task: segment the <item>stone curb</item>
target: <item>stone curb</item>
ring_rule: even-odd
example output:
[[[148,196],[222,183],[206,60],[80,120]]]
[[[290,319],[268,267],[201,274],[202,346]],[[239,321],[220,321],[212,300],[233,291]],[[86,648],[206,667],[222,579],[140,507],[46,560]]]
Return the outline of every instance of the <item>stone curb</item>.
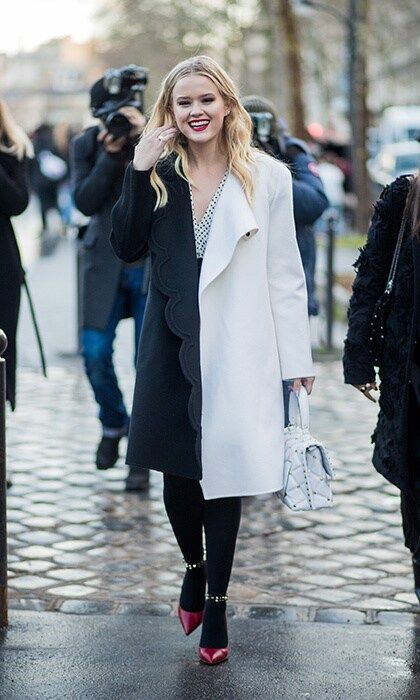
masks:
[[[380,625],[410,627],[420,627],[420,613],[414,613],[403,611],[377,610],[361,610],[346,608],[322,608],[298,606],[254,606],[239,604],[228,605],[228,618],[241,618],[256,619],[286,623],[309,622],[360,625]],[[149,602],[130,603],[126,602],[116,602],[105,600],[92,600],[55,598],[51,600],[16,598],[10,600],[9,605],[10,610],[21,610],[43,612],[58,612],[66,614],[94,615],[129,614],[148,616],[165,617],[177,615],[177,606],[169,603]]]

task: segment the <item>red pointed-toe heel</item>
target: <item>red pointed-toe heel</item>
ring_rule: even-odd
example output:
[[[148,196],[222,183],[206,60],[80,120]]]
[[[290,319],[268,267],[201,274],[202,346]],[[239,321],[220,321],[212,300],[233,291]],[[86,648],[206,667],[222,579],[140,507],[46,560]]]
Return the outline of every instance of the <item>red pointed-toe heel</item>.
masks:
[[[215,665],[221,663],[227,659],[229,655],[229,647],[220,647],[216,648],[199,646],[198,653],[200,661],[208,665]],[[216,595],[206,594],[206,600],[212,602],[225,604],[228,599],[227,595],[220,596]],[[227,618],[225,613],[224,619],[224,623],[227,631]]]
[[[196,629],[201,625],[203,618],[204,611],[196,612],[191,612],[185,611],[180,605],[178,608],[178,616],[181,624],[184,631],[187,636],[189,635]]]
[[[229,655],[229,648],[213,648],[199,647],[199,657],[200,661],[208,665],[215,665],[221,663],[227,659]]]
[[[183,629],[187,636],[200,626],[203,620],[204,612],[204,605],[202,610],[197,612],[192,612],[186,611],[179,603],[178,610],[178,616]],[[203,568],[205,573],[205,560],[195,563],[188,563],[184,560],[185,567],[187,571],[192,571]]]

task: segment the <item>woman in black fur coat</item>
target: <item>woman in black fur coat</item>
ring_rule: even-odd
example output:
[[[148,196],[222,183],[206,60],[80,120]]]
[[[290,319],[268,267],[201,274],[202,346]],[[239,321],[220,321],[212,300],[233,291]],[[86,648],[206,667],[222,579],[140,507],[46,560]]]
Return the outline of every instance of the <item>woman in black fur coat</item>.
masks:
[[[353,385],[369,399],[374,401],[371,391],[377,391],[376,375],[370,341],[372,317],[375,305],[385,289],[404,212],[407,219],[385,331],[383,356],[379,368],[380,390],[378,423],[371,440],[374,444],[373,463],[376,469],[401,490],[401,506],[406,546],[412,551],[416,594],[420,601],[420,174],[413,178],[406,176],[400,177],[384,190],[376,205],[366,243],[355,266],[357,271],[349,311],[349,326],[344,355],[344,368],[345,382]]]

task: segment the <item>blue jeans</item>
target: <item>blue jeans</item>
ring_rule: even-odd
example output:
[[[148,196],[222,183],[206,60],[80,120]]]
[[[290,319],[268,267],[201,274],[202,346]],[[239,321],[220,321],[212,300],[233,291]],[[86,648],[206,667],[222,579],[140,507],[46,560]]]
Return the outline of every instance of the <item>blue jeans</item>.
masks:
[[[115,372],[113,361],[113,345],[118,324],[128,313],[135,321],[135,349],[134,360],[136,361],[137,351],[147,295],[142,293],[143,268],[126,268],[122,269],[119,285],[112,310],[106,327],[102,330],[87,328],[82,329],[81,336],[81,342],[86,372],[94,393],[95,399],[99,406],[99,419],[102,423],[104,435],[111,437],[119,437],[127,433],[129,418]]]

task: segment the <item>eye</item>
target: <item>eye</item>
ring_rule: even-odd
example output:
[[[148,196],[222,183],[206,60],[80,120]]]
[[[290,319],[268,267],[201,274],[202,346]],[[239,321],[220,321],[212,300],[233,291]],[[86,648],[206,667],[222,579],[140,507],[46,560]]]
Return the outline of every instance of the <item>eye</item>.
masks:
[[[178,106],[189,106],[190,103],[187,101],[179,101],[178,104]]]
[[[208,103],[215,101],[213,97],[208,97],[203,99],[203,102]]]

